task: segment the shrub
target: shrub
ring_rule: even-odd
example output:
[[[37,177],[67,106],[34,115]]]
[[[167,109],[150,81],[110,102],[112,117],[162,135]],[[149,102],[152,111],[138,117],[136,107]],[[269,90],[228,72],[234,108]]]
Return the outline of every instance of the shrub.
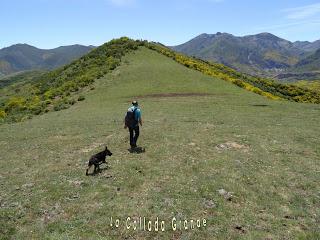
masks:
[[[25,102],[26,102],[24,98],[22,97],[13,97],[11,98],[10,98],[5,107],[5,111],[8,112],[10,112],[14,110],[22,110],[26,109]]]
[[[86,98],[82,95],[80,95],[77,100],[80,101],[86,100],[84,99]]]
[[[7,114],[6,113],[4,110],[0,109],[0,118],[5,118]]]
[[[73,105],[77,102],[76,101],[75,99],[69,99],[68,104]]]
[[[35,105],[37,106],[32,106],[29,108],[32,113],[36,115],[38,115],[45,109],[40,105]]]
[[[58,111],[69,108],[69,105],[66,104],[62,101],[60,101],[56,103],[53,108],[55,110],[53,111]]]

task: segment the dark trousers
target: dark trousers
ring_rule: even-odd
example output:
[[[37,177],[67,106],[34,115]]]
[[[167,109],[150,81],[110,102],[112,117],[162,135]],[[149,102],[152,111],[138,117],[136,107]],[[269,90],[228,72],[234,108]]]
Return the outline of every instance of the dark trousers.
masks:
[[[129,128],[130,138],[130,146],[132,147],[136,147],[137,142],[139,135],[139,126],[135,126],[137,127],[131,127]]]

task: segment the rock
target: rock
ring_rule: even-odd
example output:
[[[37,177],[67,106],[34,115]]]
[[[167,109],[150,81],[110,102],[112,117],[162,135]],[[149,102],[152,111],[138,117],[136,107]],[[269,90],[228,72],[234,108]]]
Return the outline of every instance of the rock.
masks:
[[[79,198],[81,196],[77,195],[73,195],[69,197],[64,198],[69,201],[73,201]]]
[[[174,201],[172,200],[174,199],[169,198],[165,198],[164,201],[165,205],[169,206],[173,206]]]
[[[84,181],[80,180],[68,180],[69,183],[74,185],[75,186],[80,186],[84,184]]]
[[[228,192],[224,189],[219,189],[218,192],[221,196],[223,196],[226,200],[231,201],[233,197],[233,193],[232,192]]]
[[[23,184],[22,187],[23,188],[32,188],[34,185],[34,183],[25,183],[27,184]]]
[[[207,200],[207,198],[204,202],[204,204],[203,204],[205,208],[211,209],[216,207],[216,205],[213,200]]]
[[[219,144],[215,147],[219,150],[228,148],[227,147],[227,146],[223,144]]]
[[[52,221],[54,221],[59,218],[59,217],[65,213],[63,209],[61,207],[59,203],[56,203],[55,205],[48,209],[43,209],[42,212],[42,221],[47,224],[48,223]]]
[[[220,195],[224,196],[227,192],[227,191],[223,189],[219,189],[218,192]]]
[[[228,142],[220,144],[219,143],[216,147],[217,150],[229,150],[231,149],[240,150],[244,152],[248,152],[249,151],[249,147],[245,145],[240,144],[235,142],[232,142],[228,141]]]
[[[19,202],[11,202],[10,204],[9,202],[9,207],[16,207],[20,205]]]

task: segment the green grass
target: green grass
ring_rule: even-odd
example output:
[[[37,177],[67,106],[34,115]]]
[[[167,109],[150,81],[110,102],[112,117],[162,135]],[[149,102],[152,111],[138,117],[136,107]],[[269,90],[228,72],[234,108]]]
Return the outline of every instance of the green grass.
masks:
[[[4,239],[207,239],[319,239],[320,205],[320,149],[319,125],[320,105],[302,104],[284,101],[272,101],[227,82],[207,76],[187,68],[156,52],[143,48],[125,56],[120,67],[94,83],[95,89],[84,94],[85,99],[68,109],[37,116],[30,120],[18,123],[0,125],[0,165],[2,170],[0,174],[0,235]],[[123,116],[132,99],[138,96],[141,105],[144,122],[138,144],[146,148],[146,152],[141,154],[128,153],[128,133],[123,128]],[[141,216],[152,220],[158,217],[166,221],[167,230],[162,233],[126,230],[123,225],[118,230],[109,226],[110,216],[124,220],[127,216]],[[106,143],[114,154],[109,160],[110,168],[95,176],[85,177],[85,170],[88,158],[102,149]],[[168,228],[173,216],[181,220],[203,218],[207,219],[207,228],[174,232]],[[220,188],[233,193],[233,198],[229,202],[217,192]],[[174,93],[185,93],[175,97]]]

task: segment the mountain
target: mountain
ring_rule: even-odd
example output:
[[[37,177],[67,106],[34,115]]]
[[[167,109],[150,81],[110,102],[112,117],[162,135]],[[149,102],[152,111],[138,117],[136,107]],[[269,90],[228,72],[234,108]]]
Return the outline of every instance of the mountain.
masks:
[[[308,53],[312,53],[319,49],[320,49],[320,40],[318,40],[313,42],[305,41],[297,41],[293,43],[293,47],[294,45],[295,47],[300,49]]]
[[[310,51],[316,47],[318,43],[300,42],[293,43],[284,39],[278,37],[269,33],[263,33],[241,37],[234,36],[227,33],[218,33],[216,34],[202,34],[183,44],[177,46],[173,46],[172,49],[188,55],[195,56],[202,59],[215,61],[249,74],[260,75],[268,75],[283,71],[298,63],[307,53],[307,49]]]
[[[294,82],[300,80],[308,80],[310,81],[315,80],[319,80],[320,78],[320,49],[317,50],[317,51],[311,54],[310,54],[306,57],[301,59],[298,63],[293,66],[289,68],[284,72],[276,75],[275,77],[279,80],[287,82]]]
[[[74,45],[68,46],[63,46],[53,49],[46,50],[37,48],[26,44],[17,44],[6,48],[0,49],[0,75],[5,75],[20,71],[40,69],[53,69],[66,64],[73,60],[78,58],[89,52],[93,47],[91,46]]]
[[[300,61],[295,65],[295,69],[301,72],[302,71],[306,72],[319,71],[320,69],[320,47],[316,52],[309,56],[305,58]]]

